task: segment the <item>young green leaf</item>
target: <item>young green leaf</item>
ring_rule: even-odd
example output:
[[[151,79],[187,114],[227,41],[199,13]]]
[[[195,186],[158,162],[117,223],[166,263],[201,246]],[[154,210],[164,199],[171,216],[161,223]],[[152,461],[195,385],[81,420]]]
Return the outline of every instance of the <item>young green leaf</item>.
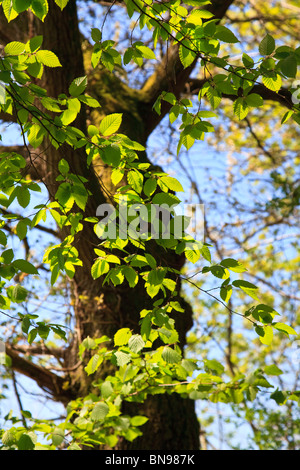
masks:
[[[239,41],[235,35],[231,30],[224,26],[222,26],[218,25],[216,30],[215,37],[223,42],[228,43],[235,43],[239,42]]]
[[[6,55],[19,55],[23,53],[25,49],[25,44],[24,44],[20,42],[14,41],[9,43],[5,46],[4,51]]]
[[[272,54],[272,53],[275,49],[275,41],[273,37],[269,34],[267,34],[260,43],[259,46],[259,51],[262,56],[263,54],[263,56]]]
[[[31,5],[31,0],[13,0],[12,3],[13,9],[18,13],[20,13],[28,9]]]
[[[109,271],[109,264],[108,262],[100,258],[96,260],[91,269],[91,272],[93,279],[97,279],[98,278]]]
[[[56,67],[60,67],[62,66],[58,58],[52,51],[46,50],[38,50],[36,54],[36,57],[38,61],[44,65],[52,68]]]
[[[52,444],[56,447],[60,446],[63,443],[64,439],[64,431],[62,428],[56,427],[55,427],[53,432],[52,435]]]
[[[234,112],[234,113],[238,118],[240,120],[244,119],[247,115],[249,111],[249,108],[247,103],[246,100],[240,97],[234,102],[233,106]]]
[[[121,124],[122,120],[122,114],[118,113],[114,113],[107,116],[101,121],[100,126],[100,133],[105,136],[109,136],[117,132]]]
[[[134,353],[138,353],[144,348],[145,344],[145,343],[143,339],[140,335],[136,334],[136,335],[131,336],[128,342],[129,349]]]
[[[47,0],[32,0],[31,3],[30,7],[33,13],[42,21],[44,21],[49,9],[48,2]]]
[[[92,421],[101,421],[105,418],[109,411],[109,408],[107,404],[103,402],[96,404],[92,411],[91,416]]]
[[[297,332],[290,326],[283,323],[278,322],[273,324],[273,327],[279,331],[280,331],[286,334],[287,336],[292,335],[297,335]]]
[[[73,80],[69,88],[69,91],[70,95],[76,97],[82,94],[85,90],[87,86],[87,76],[82,76],[84,77],[80,77]]]
[[[122,328],[118,330],[114,336],[114,342],[115,346],[122,346],[127,344],[129,340],[132,335],[131,330],[128,328]]]
[[[103,361],[103,356],[98,354],[94,354],[88,363],[84,370],[89,375],[93,374],[95,371],[99,368]]]
[[[38,271],[35,266],[28,261],[23,259],[18,259],[12,262],[13,266],[19,270],[27,274],[38,274]]]
[[[167,188],[173,191],[179,192],[183,192],[184,190],[180,182],[175,178],[168,176],[163,176],[157,181],[162,183],[167,186]]]
[[[163,349],[162,354],[162,358],[168,363],[172,364],[179,363],[181,360],[181,354],[172,348],[168,346],[165,346]]]
[[[258,295],[257,297],[258,287],[251,283],[247,281],[241,280],[237,280],[232,282],[232,285],[241,289],[242,290],[251,297],[257,300],[259,300]]]
[[[278,74],[274,74],[271,76],[264,76],[262,77],[262,81],[266,88],[267,88],[273,91],[278,92],[280,89],[282,84],[282,80],[280,75]]]
[[[238,272],[239,273],[247,271],[247,270],[243,265],[243,264],[231,258],[226,258],[220,262],[221,265],[234,272]]]
[[[68,4],[69,0],[55,0],[55,2],[61,9],[62,10],[64,9],[67,4]]]

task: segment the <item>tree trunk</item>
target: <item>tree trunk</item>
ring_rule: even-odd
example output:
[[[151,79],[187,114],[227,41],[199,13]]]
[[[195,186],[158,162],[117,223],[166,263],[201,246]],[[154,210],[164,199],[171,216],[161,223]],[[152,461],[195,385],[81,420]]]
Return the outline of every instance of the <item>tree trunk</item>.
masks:
[[[112,337],[119,328],[128,327],[138,333],[139,311],[150,306],[150,300],[146,296],[143,285],[139,284],[133,289],[125,285],[117,287],[103,287],[99,279],[94,281],[91,276],[91,267],[95,259],[94,248],[99,242],[89,223],[77,237],[76,244],[83,266],[77,269],[72,284],[74,303],[75,329],[72,342],[64,353],[65,366],[69,371],[65,377],[69,384],[68,389],[57,393],[52,389],[53,397],[66,403],[70,399],[90,393],[91,381],[83,369],[85,364],[78,366],[78,346],[86,336],[97,337],[104,335]],[[150,417],[144,428],[144,435],[131,443],[121,440],[118,445],[118,449],[178,450],[199,448],[199,426],[195,413],[193,401],[174,395],[151,396],[144,404],[125,404],[126,412],[140,413]],[[54,69],[46,67],[41,84],[48,92],[49,96],[57,97],[61,93],[68,93],[68,87],[74,78],[86,75],[78,25],[77,13],[75,0],[71,0],[62,12],[53,2],[49,2],[49,11],[44,23],[30,17],[30,33],[43,35],[43,49],[52,50],[59,57],[62,67]],[[97,125],[106,113],[123,112],[123,125],[121,131],[144,145],[147,139],[146,124],[143,119],[145,109],[151,114],[151,105],[141,99],[145,95],[138,91],[130,89],[112,74],[106,71],[99,69],[89,75],[89,92],[98,98],[102,107],[88,115],[83,107],[75,125],[85,133],[87,121]],[[48,189],[50,197],[54,196],[60,184],[56,181],[58,163],[61,158],[67,160],[72,172],[86,177],[92,195],[89,199],[84,216],[95,216],[97,206],[105,201],[105,195],[102,189],[102,184],[110,185],[110,169],[102,165],[101,174],[96,168],[86,169],[86,157],[82,150],[75,150],[64,145],[58,150],[44,143],[43,158],[46,162],[46,167],[40,177]],[[182,348],[185,343],[186,332],[192,325],[192,312],[189,306],[184,303],[186,310],[177,326]],[[183,266],[181,257],[170,253],[168,261],[169,265],[179,269]],[[141,153],[141,159],[147,161],[146,153]],[[27,37],[23,27],[23,40]],[[156,247],[156,258],[160,256]],[[25,14],[21,19],[23,26]]]

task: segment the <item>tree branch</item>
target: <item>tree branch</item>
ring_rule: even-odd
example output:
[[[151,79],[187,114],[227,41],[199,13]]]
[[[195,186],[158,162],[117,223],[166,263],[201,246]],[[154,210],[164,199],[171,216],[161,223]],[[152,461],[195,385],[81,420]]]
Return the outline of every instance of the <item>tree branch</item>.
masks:
[[[170,104],[166,102],[162,103],[160,115],[152,111],[152,107],[159,95],[164,91],[173,93],[178,99],[184,90],[187,82],[192,72],[195,68],[197,63],[197,58],[189,67],[184,68],[180,60],[179,53],[179,45],[178,43],[169,47],[163,59],[154,72],[146,81],[141,90],[145,104],[148,108],[148,112],[144,114],[145,118],[145,130],[147,138],[171,108]],[[224,16],[229,8],[234,2],[234,0],[212,0],[211,5],[205,5],[205,9],[209,10],[213,14],[216,19],[221,20]]]
[[[268,89],[262,84],[255,84],[250,92],[258,94],[265,100],[277,102],[289,109],[293,109],[292,95],[287,89],[283,87],[277,92]],[[186,91],[193,94],[197,94],[203,86],[207,80],[207,79],[190,78],[185,85]],[[233,100],[237,100],[237,95],[222,94],[222,96],[229,99]]]
[[[11,358],[13,370],[34,380],[41,389],[51,394],[51,397],[56,401],[61,401],[65,403],[69,402],[72,397],[68,391],[69,390],[64,390],[64,386],[65,378],[57,375],[42,367],[26,359],[18,354],[17,350],[7,343],[5,345],[5,353]]]

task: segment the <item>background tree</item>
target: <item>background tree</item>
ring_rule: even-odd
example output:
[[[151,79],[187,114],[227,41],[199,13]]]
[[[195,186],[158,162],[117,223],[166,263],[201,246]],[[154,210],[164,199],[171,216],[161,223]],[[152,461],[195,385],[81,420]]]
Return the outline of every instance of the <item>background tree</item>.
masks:
[[[15,57],[18,46],[9,44],[30,42],[31,61],[24,66],[11,58],[15,80],[26,90],[27,77],[21,75],[27,70],[35,85],[29,89],[36,102],[12,88],[1,116],[4,122],[17,122],[29,140],[3,149],[4,173],[3,228],[24,242],[25,258],[43,270],[51,292],[66,296],[66,312],[58,319],[34,324],[30,303],[41,288],[27,274],[35,274],[34,269],[21,264],[21,273],[14,272],[17,287],[9,299],[23,305],[21,316],[23,333],[29,336],[29,346],[7,314],[8,301],[3,297],[4,322],[12,339],[5,345],[13,370],[32,379],[55,400],[67,405],[70,416],[81,412],[82,423],[77,420],[70,433],[81,443],[126,449],[197,449],[199,445],[199,427],[194,407],[194,399],[229,404],[237,420],[248,421],[254,437],[254,445],[269,446],[271,433],[276,449],[284,433],[268,426],[261,432],[261,418],[266,424],[287,419],[290,431],[297,421],[297,372],[293,371],[293,383],[286,387],[281,378],[291,356],[286,349],[292,329],[280,321],[276,326],[283,334],[273,340],[274,352],[269,344],[275,310],[288,312],[285,321],[294,326],[299,323],[293,304],[298,301],[297,245],[289,242],[298,235],[296,206],[299,202],[299,177],[297,173],[297,146],[293,141],[298,132],[298,101],[292,99],[299,55],[296,40],[299,27],[294,15],[299,9],[293,2],[289,5],[226,1],[173,3],[163,2],[28,2],[11,4],[4,0],[0,36],[6,58]],[[151,197],[157,186],[164,192],[162,168],[179,173],[191,192],[191,202],[205,204],[205,240],[212,245],[212,261],[204,244],[201,253],[184,252],[194,265],[183,273],[187,288],[180,292],[182,281],[177,274],[184,264],[184,253],[149,240],[146,245],[147,261],[157,276],[162,267],[168,266],[170,277],[165,283],[168,301],[176,302],[176,333],[169,320],[154,318],[165,352],[163,359],[170,368],[161,366],[158,379],[144,366],[149,382],[142,376],[140,363],[121,362],[129,339],[152,340],[140,315],[158,308],[156,290],[147,295],[142,277],[137,277],[142,260],[121,272],[111,270],[119,280],[103,283],[109,264],[98,251],[99,239],[92,223],[99,205],[110,201],[125,177],[135,193]],[[48,193],[31,214],[13,214],[9,203],[14,199],[26,209],[30,192],[39,189],[27,180],[19,186],[6,175],[17,170],[8,167],[6,151],[26,158],[26,174],[34,181],[39,181]],[[274,411],[267,404],[254,401],[259,386],[268,388],[270,384],[258,371],[264,372],[280,379],[279,388],[272,398],[279,404],[287,403],[289,414]],[[193,389],[188,389],[186,378],[195,368],[195,362],[180,363],[185,371],[179,370],[175,337],[190,356],[200,358],[202,375]],[[30,227],[57,239],[46,254],[33,253]],[[97,339],[105,336],[114,339],[119,355],[101,349],[112,361],[107,366],[97,348]],[[116,396],[125,396],[121,415],[98,429],[99,422],[113,415],[113,388]],[[64,321],[71,330],[66,347],[49,342],[50,330],[64,339]],[[63,443],[62,428],[38,428],[41,432],[52,434],[53,445]],[[98,153],[92,145],[97,143],[97,127],[106,138],[109,145]],[[120,122],[113,132],[106,132],[104,117],[113,115]],[[57,225],[45,226],[47,200],[52,202],[48,208]],[[284,436],[288,448],[298,447],[293,431]],[[198,153],[199,146],[214,154],[214,159],[203,160]],[[127,252],[141,257],[144,253],[141,246],[131,244]],[[228,270],[246,277],[243,284],[229,279]],[[144,174],[148,163],[153,174],[147,192]],[[128,389],[118,389],[125,370],[128,377]],[[5,267],[11,263],[9,248],[5,247],[3,258]],[[206,119],[213,117],[215,132],[203,141],[204,135],[213,128]],[[236,253],[243,259],[248,271],[232,260]],[[135,167],[130,160],[130,152],[137,152],[139,167]],[[92,417],[92,439],[86,415],[89,404]],[[123,245],[108,247],[117,258]],[[144,423],[141,415],[148,417],[141,437],[137,425]],[[189,305],[191,297],[197,299],[194,317]],[[6,66],[3,62],[1,79],[8,83]],[[109,431],[118,419],[117,437]],[[127,163],[122,168],[118,144]],[[109,140],[116,132],[128,138]],[[275,41],[283,41],[288,45],[275,49]],[[206,284],[206,272],[212,272],[217,284],[210,277]],[[32,294],[28,297],[20,290],[23,285]],[[7,185],[21,188],[10,194]],[[43,128],[34,124],[44,116]],[[8,160],[18,168],[17,156]],[[178,182],[166,189],[178,191]],[[75,240],[66,239],[70,228]],[[262,286],[260,297],[256,294],[257,284]],[[43,50],[53,52],[55,56],[43,55]],[[142,379],[133,384],[139,370]],[[259,301],[260,308],[253,306],[253,299]],[[114,377],[114,366],[122,367]],[[202,438],[203,447],[207,446],[208,438]],[[79,29],[78,16],[84,13]],[[219,297],[209,289],[219,289]],[[220,353],[210,343],[218,343]],[[129,351],[139,353],[139,345]],[[153,286],[162,285],[156,278]],[[61,111],[59,122],[54,116]]]

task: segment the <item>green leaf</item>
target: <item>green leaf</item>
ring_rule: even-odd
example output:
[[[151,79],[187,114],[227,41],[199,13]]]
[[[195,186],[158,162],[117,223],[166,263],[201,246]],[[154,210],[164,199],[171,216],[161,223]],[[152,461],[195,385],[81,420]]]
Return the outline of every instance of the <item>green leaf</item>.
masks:
[[[204,361],[205,367],[210,370],[218,374],[218,375],[222,375],[223,374],[225,369],[223,365],[218,361],[214,359],[210,360],[208,360]]]
[[[96,404],[96,405],[93,409],[91,415],[92,422],[93,421],[101,421],[105,418],[109,411],[109,408],[107,404],[103,402],[101,403]]]
[[[13,302],[17,302],[18,303],[23,302],[26,298],[28,294],[28,291],[24,287],[19,284],[16,284],[12,289],[9,296]]]
[[[166,185],[169,190],[179,192],[184,192],[184,190],[180,182],[175,178],[168,176],[164,176],[159,179],[159,182],[161,182],[165,185]]]
[[[231,258],[229,258],[222,260],[220,263],[221,265],[234,272],[235,272],[239,273],[244,272],[248,270],[243,266],[243,264]]]
[[[70,200],[70,207],[72,207],[74,201],[72,197],[71,199],[71,187],[70,183],[61,183],[55,195],[56,198],[60,204],[61,205],[65,207],[68,207],[68,203]]]
[[[18,204],[19,202],[20,206],[24,208],[28,206],[30,202],[30,198],[31,198],[29,189],[27,187],[21,186],[22,187],[18,187],[17,196]]]
[[[278,74],[276,74],[272,76],[264,76],[262,77],[262,81],[265,87],[271,90],[276,92],[279,91],[282,85],[282,80],[280,75]]]
[[[31,125],[27,134],[28,140],[30,144],[31,144],[33,148],[38,148],[41,144],[44,138],[45,134],[45,131],[37,124],[35,123]]]
[[[232,286],[225,286],[220,288],[220,295],[221,299],[225,302],[228,302],[231,297],[232,293]]]
[[[38,332],[36,328],[32,328],[28,334],[28,335],[27,339],[29,344],[33,344],[32,343],[35,339],[37,335]]]
[[[131,358],[132,357],[128,354],[122,351],[117,351],[113,353],[113,355],[115,359],[115,363],[120,367],[122,367],[130,362]]]
[[[101,106],[99,102],[94,98],[91,97],[87,95],[81,95],[77,97],[81,102],[85,103],[87,106],[95,108],[100,108]]]
[[[96,260],[91,269],[91,272],[93,279],[97,279],[98,278],[109,271],[109,264],[108,262],[100,258]]]
[[[69,91],[70,95],[76,97],[82,94],[85,90],[87,86],[87,76],[82,76],[84,77],[80,77],[73,80],[69,88]]]
[[[160,205],[165,204],[171,207],[179,204],[180,202],[179,198],[176,196],[172,194],[168,193],[159,193],[155,194],[152,200],[152,204],[155,204]]]
[[[135,287],[138,281],[138,275],[136,271],[131,267],[129,266],[125,266],[122,271],[128,283],[131,288]]]
[[[107,380],[101,384],[101,394],[104,399],[105,399],[109,398],[112,394],[113,392],[113,388],[111,382],[108,380]]]
[[[270,55],[275,49],[275,41],[273,37],[269,34],[267,34],[260,43],[259,46],[259,51],[261,55]]]
[[[42,21],[44,21],[49,9],[48,2],[47,0],[33,0],[31,1],[31,5],[30,7],[33,13]]]
[[[152,49],[144,45],[138,45],[140,44],[136,45],[135,44],[135,48],[139,50],[144,58],[149,59],[156,60],[156,58],[155,54]]]
[[[31,3],[31,0],[13,0],[12,4],[14,9],[17,13],[20,13],[26,10],[30,7]]]
[[[122,328],[118,330],[114,336],[114,342],[115,346],[122,346],[127,344],[129,340],[132,335],[131,330],[128,328]]]
[[[248,54],[244,53],[243,54],[242,59],[244,66],[248,68],[252,68],[254,66],[254,62],[253,60]]]
[[[135,191],[140,194],[142,192],[143,186],[143,176],[141,172],[134,170],[130,170],[132,171],[129,171],[127,176],[128,182]]]
[[[188,260],[194,264],[199,260],[200,256],[200,251],[198,250],[192,250],[189,249],[185,250],[185,256]]]
[[[25,451],[29,450],[33,450],[35,447],[34,439],[31,433],[22,434],[17,443],[18,450],[22,450]]]
[[[23,272],[29,274],[38,274],[38,271],[33,264],[32,264],[26,260],[20,259],[18,259],[14,261],[12,263],[14,267]]]
[[[58,168],[60,173],[64,175],[67,175],[65,174],[69,173],[70,168],[68,163],[65,159],[61,159],[58,164]]]
[[[50,327],[49,327],[43,322],[38,322],[39,327],[38,325],[37,331],[40,337],[45,340],[48,338],[50,331]]]
[[[270,397],[270,398],[274,399],[277,404],[280,405],[284,404],[287,398],[287,394],[284,392],[277,390],[271,394]]]
[[[187,47],[181,44],[179,48],[179,57],[181,62],[184,67],[185,68],[186,68],[192,64],[196,58],[196,52],[192,51]]]
[[[55,2],[61,9],[62,10],[64,9],[67,4],[68,4],[69,0],[55,0]]]
[[[162,354],[162,358],[168,363],[173,364],[177,363],[181,361],[181,354],[172,348],[168,346],[165,346],[163,349]]]
[[[4,246],[6,246],[7,242],[7,238],[6,234],[2,231],[0,231],[0,244]]]
[[[120,148],[116,145],[109,145],[111,146],[106,146],[101,153],[101,157],[103,161],[103,162],[113,166],[114,167],[118,167],[120,163],[121,159],[121,155]]]
[[[188,24],[189,23],[191,23],[195,25],[202,25],[202,19],[209,19],[213,17],[214,15],[210,12],[207,10],[195,9],[197,10],[192,10],[191,14],[187,17]]]
[[[259,300],[258,296],[257,295],[258,287],[251,283],[247,281],[241,280],[237,280],[232,282],[232,285],[239,288],[245,292],[248,295],[253,298],[257,300]]]
[[[294,112],[294,110],[291,110],[287,111],[284,115],[281,120],[281,124],[283,124],[287,122],[290,118],[291,117],[293,116]]]
[[[5,447],[9,447],[13,446],[16,442],[15,435],[11,430],[8,430],[4,432],[1,438],[2,442],[2,443]]]
[[[215,37],[223,42],[228,43],[235,43],[239,42],[239,41],[233,32],[226,27],[225,26],[221,26],[219,25],[216,30]]]
[[[92,28],[91,31],[91,36],[93,41],[96,42],[100,42],[102,39],[102,32],[97,28]]]
[[[43,36],[41,35],[37,35],[39,36],[35,36],[29,40],[28,45],[29,43],[29,48],[32,53],[38,50],[41,46],[43,41]]]
[[[244,119],[247,115],[249,111],[249,108],[246,101],[242,98],[240,97],[236,99],[233,105],[234,113],[238,118],[240,120]]]
[[[90,360],[89,361],[87,365],[84,369],[87,374],[90,375],[92,374],[99,368],[103,361],[103,356],[101,356],[98,354],[94,354]]]
[[[122,122],[122,114],[120,113],[114,113],[107,116],[101,121],[100,126],[100,133],[105,136],[109,136],[115,133],[119,128]]]
[[[249,107],[259,107],[263,105],[264,103],[263,98],[259,95],[255,93],[252,93],[246,96],[245,100]]]
[[[134,353],[138,353],[139,352],[144,348],[145,344],[144,340],[143,339],[140,335],[136,334],[131,336],[128,342],[129,349]]]
[[[55,427],[53,432],[51,436],[52,442],[52,444],[56,447],[57,447],[63,443],[64,439],[64,431],[62,428],[56,427]]]
[[[7,44],[4,49],[5,54],[10,55],[18,55],[23,53],[25,49],[25,44],[24,44],[20,42],[14,41]]]
[[[87,129],[89,136],[93,137],[94,136],[99,134],[99,129],[94,125],[89,125]]]
[[[282,72],[285,76],[291,78],[295,78],[297,73],[297,59],[296,55],[291,55],[279,61],[279,65]]]
[[[16,18],[18,16],[18,12],[13,8],[13,4],[12,0],[4,0],[2,4],[4,13],[7,20],[9,22]]]
[[[273,323],[273,327],[279,331],[280,331],[286,334],[287,336],[292,335],[297,335],[297,332],[290,326],[283,323],[277,322],[278,323]]]
[[[148,178],[145,183],[144,186],[143,190],[145,195],[149,197],[154,193],[157,187],[157,180],[153,178]]]
[[[76,118],[81,108],[81,104],[79,100],[75,97],[74,98],[70,98],[67,103],[67,109],[63,111],[63,112],[60,117],[61,123],[66,126],[73,122]]]
[[[267,325],[268,326],[256,326],[255,329],[256,332],[259,336],[259,338],[262,344],[264,344],[268,346],[272,343],[273,337],[273,329],[271,326]]]
[[[144,416],[137,415],[137,416],[132,417],[130,420],[132,426],[141,426],[147,422],[149,418],[148,418]]]
[[[95,348],[97,344],[95,340],[92,338],[88,336],[89,337],[87,337],[83,340],[82,344],[86,350],[87,348],[88,350],[93,349]]]
[[[283,374],[283,371],[280,369],[279,369],[277,365],[273,364],[274,365],[266,366],[264,369],[264,371],[267,375],[276,376]]]
[[[40,50],[36,52],[36,57],[39,62],[46,66],[54,68],[55,67],[60,67],[62,66],[58,58],[52,51],[46,50]]]
[[[150,254],[149,253],[145,253],[145,258],[146,258],[148,263],[152,269],[155,269],[157,265],[155,258]]]

